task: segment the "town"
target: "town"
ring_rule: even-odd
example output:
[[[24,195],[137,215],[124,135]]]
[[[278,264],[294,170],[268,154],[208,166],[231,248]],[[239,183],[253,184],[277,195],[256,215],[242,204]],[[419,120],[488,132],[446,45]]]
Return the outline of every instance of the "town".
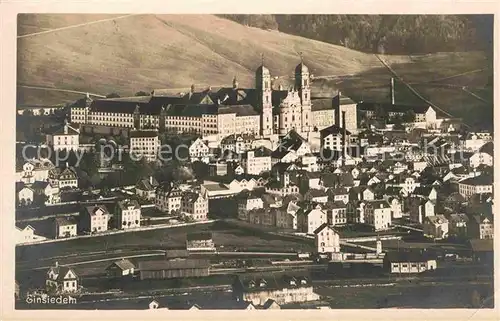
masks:
[[[183,93],[160,89],[130,97],[97,98],[89,94],[63,108],[45,108],[19,111],[16,174],[16,307],[27,308],[25,297],[60,294],[76,299],[75,309],[261,309],[356,307],[348,299],[354,288],[361,297],[387,290],[385,300],[367,303],[369,308],[411,306],[412,293],[436,283],[465,297],[465,304],[473,307],[492,306],[493,260],[493,133],[468,127],[461,119],[451,118],[429,104],[409,105],[398,101],[393,78],[387,78],[387,101],[355,101],[338,91],[329,96],[316,97],[310,92],[314,80],[301,55],[294,70],[294,84],[286,88],[265,65],[264,57],[255,72],[255,88],[240,88],[236,75],[227,87],[197,88],[195,83]]]

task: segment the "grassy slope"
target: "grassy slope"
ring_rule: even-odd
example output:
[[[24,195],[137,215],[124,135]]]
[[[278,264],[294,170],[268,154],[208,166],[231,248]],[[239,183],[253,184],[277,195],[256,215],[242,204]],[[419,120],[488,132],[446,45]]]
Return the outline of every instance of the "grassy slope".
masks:
[[[124,95],[131,95],[140,90],[149,91],[156,88],[175,88],[179,91],[187,89],[194,82],[199,89],[208,86],[229,85],[235,74],[241,86],[254,86],[254,70],[259,66],[262,52],[265,56],[265,63],[270,69],[273,76],[283,76],[279,81],[286,85],[290,82],[295,65],[299,62],[298,52],[303,52],[305,62],[315,76],[357,74],[360,78],[348,80],[316,80],[312,93],[330,95],[338,88],[355,99],[382,99],[387,97],[389,73],[374,55],[359,52],[342,47],[277,32],[248,27],[209,15],[143,15],[93,24],[25,38],[18,39],[18,83],[93,92],[103,94],[114,92]],[[408,82],[423,82],[490,66],[483,53],[473,52],[469,53],[442,53],[420,56],[385,56],[384,59]],[[19,19],[19,35],[68,26],[113,17],[105,15],[22,15]],[[462,104],[468,111],[475,108],[492,108],[458,89],[447,89],[415,85],[417,89],[434,102],[445,109],[456,110]],[[46,104],[59,103],[74,99],[75,94],[57,94],[41,90],[19,88],[18,104]],[[454,79],[447,82],[475,86],[474,92],[491,101],[492,90],[485,86],[490,71]],[[457,105],[458,97],[462,103]]]

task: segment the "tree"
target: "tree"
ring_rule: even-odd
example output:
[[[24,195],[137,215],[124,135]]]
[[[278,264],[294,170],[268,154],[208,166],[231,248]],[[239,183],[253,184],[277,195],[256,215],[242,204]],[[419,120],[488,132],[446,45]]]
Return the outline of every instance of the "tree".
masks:
[[[135,93],[135,96],[149,96],[149,94],[143,91],[138,91],[140,92]]]
[[[120,96],[116,93],[111,93],[107,95],[106,94],[106,98],[120,98]]]

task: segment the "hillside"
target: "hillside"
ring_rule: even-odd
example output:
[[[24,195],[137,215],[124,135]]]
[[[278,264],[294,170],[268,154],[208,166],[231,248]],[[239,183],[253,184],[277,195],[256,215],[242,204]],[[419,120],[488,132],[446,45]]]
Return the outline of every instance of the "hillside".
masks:
[[[173,88],[179,91],[186,90],[193,82],[198,88],[230,84],[235,74],[241,86],[254,86],[254,70],[259,66],[263,52],[266,66],[271,70],[273,76],[283,76],[276,81],[286,86],[291,79],[295,65],[300,61],[298,52],[303,52],[304,61],[316,77],[313,94],[330,96],[338,89],[356,99],[383,98],[387,95],[387,89],[390,73],[375,55],[360,52],[342,47],[292,35],[250,27],[210,15],[136,15],[127,17],[100,15],[31,15],[20,15],[18,19],[19,35],[24,37],[18,38],[18,85],[23,85],[67,89],[104,95],[115,92],[122,96],[131,95],[140,90],[148,92],[156,88]],[[387,56],[386,58],[402,77],[413,82],[425,82],[478,69],[488,69],[471,78],[469,84],[478,89],[478,95],[489,95],[488,87],[485,83],[492,71],[491,64],[482,52],[469,52],[418,56]],[[56,104],[74,100],[77,95],[18,86],[18,105]],[[75,25],[75,27],[29,36],[25,35]],[[456,108],[455,103],[448,106],[442,100],[443,108]],[[330,77],[329,76],[356,75],[361,77]],[[105,21],[86,25],[82,24],[103,19]],[[476,104],[485,105],[481,100],[471,99]],[[430,96],[442,97],[438,90]]]

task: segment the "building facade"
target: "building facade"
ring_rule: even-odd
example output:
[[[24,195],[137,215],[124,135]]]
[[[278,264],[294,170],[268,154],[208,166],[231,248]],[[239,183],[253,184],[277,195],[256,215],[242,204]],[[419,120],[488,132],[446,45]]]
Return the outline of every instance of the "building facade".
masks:
[[[136,200],[131,200],[125,199],[127,200],[122,200],[117,203],[115,214],[115,224],[118,229],[127,229],[136,228],[140,227],[141,217],[141,207]]]

